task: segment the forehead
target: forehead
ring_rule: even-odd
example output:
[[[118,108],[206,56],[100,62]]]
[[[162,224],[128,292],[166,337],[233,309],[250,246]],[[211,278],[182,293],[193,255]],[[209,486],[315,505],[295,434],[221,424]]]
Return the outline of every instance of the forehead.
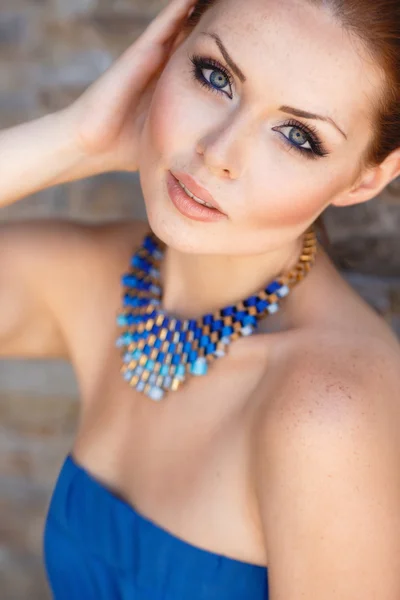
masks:
[[[350,132],[356,120],[363,116],[368,119],[371,114],[374,100],[383,84],[383,78],[378,68],[371,60],[359,40],[349,34],[326,8],[313,6],[304,0],[220,0],[205,14],[196,31],[212,31],[218,33],[229,53],[245,73],[249,87],[268,88],[270,94],[283,104],[289,104],[287,96],[288,88],[299,106],[311,111],[327,113],[338,119],[346,130]]]

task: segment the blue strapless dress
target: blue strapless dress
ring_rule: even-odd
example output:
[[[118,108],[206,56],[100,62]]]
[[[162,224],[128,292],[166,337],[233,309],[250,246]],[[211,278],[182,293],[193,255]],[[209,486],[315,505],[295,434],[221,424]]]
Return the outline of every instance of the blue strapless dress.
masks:
[[[55,600],[268,600],[268,572],[266,567],[234,559],[199,548],[175,536],[142,515],[91,475],[68,454],[60,472],[49,507],[44,532],[44,559],[51,589]]]

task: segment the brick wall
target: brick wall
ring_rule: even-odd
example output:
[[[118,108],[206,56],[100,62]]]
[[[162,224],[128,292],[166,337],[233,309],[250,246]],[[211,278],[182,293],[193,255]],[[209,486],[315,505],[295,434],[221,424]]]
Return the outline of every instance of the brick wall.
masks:
[[[77,413],[76,386],[70,366],[58,361],[45,362],[3,361],[0,366],[0,585],[2,600],[44,599],[49,597],[41,565],[41,540],[43,519],[52,486],[61,462],[73,439]],[[0,129],[17,124],[63,107],[84,91],[138,35],[164,2],[156,0],[1,0],[0,15]],[[381,197],[363,206],[327,210],[327,223],[335,257],[350,281],[371,304],[376,308],[400,334],[400,183],[396,182]],[[47,190],[0,211],[0,220],[53,216],[99,221],[145,215],[137,175],[112,173]]]

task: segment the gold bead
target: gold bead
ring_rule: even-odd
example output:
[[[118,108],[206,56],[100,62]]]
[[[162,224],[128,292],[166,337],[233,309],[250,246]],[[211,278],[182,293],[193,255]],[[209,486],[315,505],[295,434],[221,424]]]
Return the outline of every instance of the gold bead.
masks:
[[[150,371],[145,370],[141,375],[141,377],[140,377],[142,381],[147,382],[150,376]]]
[[[139,377],[140,376],[136,375],[135,376],[134,375],[130,381],[130,385],[134,387],[138,384],[139,380]]]
[[[139,364],[140,366],[144,366],[147,362],[148,359],[146,355],[142,355],[139,360]]]
[[[182,383],[180,379],[176,378],[175,377],[172,381],[171,388],[172,391],[177,391],[181,385]]]
[[[146,322],[145,329],[146,331],[150,331],[154,325],[154,319],[150,319]]]
[[[149,358],[152,360],[156,360],[156,359],[158,355],[158,351],[157,349],[153,349],[150,354]]]

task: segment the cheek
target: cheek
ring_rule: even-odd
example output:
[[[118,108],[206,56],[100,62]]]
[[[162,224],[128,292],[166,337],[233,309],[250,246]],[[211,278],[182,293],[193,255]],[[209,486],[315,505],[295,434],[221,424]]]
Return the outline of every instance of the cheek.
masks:
[[[267,169],[261,165],[254,165],[253,185],[248,197],[254,199],[251,203],[252,209],[247,213],[251,220],[251,227],[262,229],[267,226],[286,227],[293,227],[311,222],[328,206],[333,196],[341,190],[342,184],[337,172],[333,172],[332,167],[327,165],[325,167],[313,163],[309,169],[303,167],[293,168],[293,162],[297,157],[288,157],[281,161],[276,161],[277,150],[275,148],[275,161],[266,162],[270,165]]]
[[[165,70],[159,81],[152,98],[152,101],[148,116],[148,121],[147,125],[149,139],[154,150],[159,156],[168,157],[168,156],[175,157],[179,152],[179,148],[182,147],[191,123],[193,124],[192,114],[197,110],[193,105],[193,97],[190,101],[190,91],[176,79],[169,70]]]

